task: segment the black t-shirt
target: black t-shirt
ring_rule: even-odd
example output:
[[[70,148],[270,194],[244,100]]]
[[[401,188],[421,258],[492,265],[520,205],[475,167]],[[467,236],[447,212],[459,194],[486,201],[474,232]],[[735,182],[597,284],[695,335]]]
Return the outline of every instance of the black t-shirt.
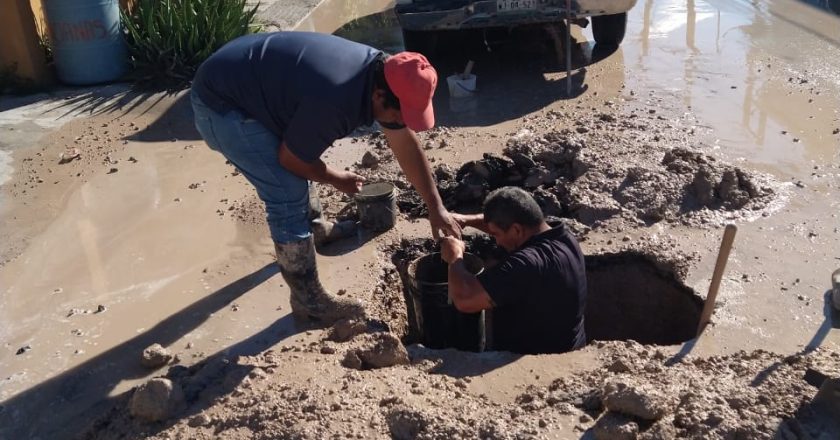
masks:
[[[335,140],[343,138],[360,126],[372,125],[373,121],[371,98],[373,90],[373,71],[370,67],[382,53],[376,49],[332,35],[306,32],[278,32],[248,35],[232,40],[208,58],[198,69],[192,87],[204,103],[217,112],[223,114],[234,108],[255,119],[287,143],[289,149],[298,157],[307,162],[315,161]]]
[[[479,275],[478,279],[493,301],[493,327],[494,349],[526,354],[561,353],[584,347],[586,340],[584,326],[584,315],[587,288],[584,259],[578,243],[562,225],[530,238],[521,248],[510,255],[500,264]]]

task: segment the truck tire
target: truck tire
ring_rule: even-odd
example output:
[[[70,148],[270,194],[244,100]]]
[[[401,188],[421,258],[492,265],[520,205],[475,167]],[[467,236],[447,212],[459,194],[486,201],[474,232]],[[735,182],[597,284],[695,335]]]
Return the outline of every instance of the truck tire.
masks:
[[[617,47],[622,41],[626,32],[627,18],[627,12],[618,14],[597,16],[591,17],[593,35],[595,40],[596,44],[605,47]]]
[[[416,31],[403,29],[402,32],[405,51],[417,52],[422,54],[429,58],[436,56],[436,49],[438,41],[438,36],[436,31]]]

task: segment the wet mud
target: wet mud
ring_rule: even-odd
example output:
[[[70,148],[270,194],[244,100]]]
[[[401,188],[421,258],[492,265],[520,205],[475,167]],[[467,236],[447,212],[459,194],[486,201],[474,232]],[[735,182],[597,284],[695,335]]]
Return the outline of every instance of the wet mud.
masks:
[[[555,224],[564,223],[580,239],[599,281],[612,277],[651,287],[630,293],[659,313],[687,317],[684,324],[665,322],[633,338],[659,338],[665,330],[687,335],[692,325],[697,292],[708,285],[721,222],[738,222],[739,234],[712,323],[701,338],[679,346],[597,341],[579,352],[535,357],[493,352],[471,353],[414,346],[397,250],[432,252],[421,206],[380,135],[364,129],[328,150],[328,164],[397,185],[401,214],[391,232],[339,242],[318,259],[325,283],[344,294],[364,298],[375,323],[345,323],[323,332],[295,326],[288,314],[288,290],[275,273],[262,205],[238,172],[207,152],[191,125],[187,99],[161,97],[162,109],[107,113],[72,122],[14,154],[15,177],[4,185],[0,275],[12,286],[3,292],[4,342],[0,436],[58,438],[95,419],[86,438],[574,438],[581,437],[810,439],[840,434],[810,402],[818,390],[802,378],[812,368],[837,376],[837,314],[824,302],[828,275],[836,270],[838,165],[837,18],[798,2],[640,1],[631,13],[626,41],[615,52],[596,54],[585,32],[575,34],[573,96],[564,94],[565,73],[542,37],[523,51],[515,46],[477,58],[478,93],[471,105],[453,106],[444,87],[434,96],[439,127],[419,136],[450,208],[477,212],[486,193],[497,185],[514,184],[532,191]],[[402,44],[393,20],[380,21],[385,4],[343,2],[340,13],[326,12],[331,26],[342,27],[340,16],[355,19],[342,30],[394,53]],[[173,404],[144,413],[168,419],[150,424],[131,414],[131,398],[153,374],[170,380],[144,388],[170,397]],[[320,186],[328,218],[359,219],[353,198]],[[158,342],[174,355],[169,372],[150,372],[141,365],[142,350]],[[627,292],[616,282],[600,286],[610,304],[618,304]],[[464,67],[465,54],[436,65],[442,78]],[[653,290],[666,293],[666,311],[644,299]],[[96,310],[103,303],[108,312],[68,315],[68,310]],[[472,250],[490,260],[482,242],[471,242]],[[57,110],[82,101],[57,99]],[[79,158],[60,164],[68,149]],[[134,411],[147,409],[140,394]]]
[[[748,216],[768,208],[778,196],[770,179],[734,166],[719,163],[716,159],[684,147],[667,149],[659,162],[653,160],[633,162],[616,158],[614,154],[605,154],[606,148],[599,140],[590,141],[568,130],[537,135],[525,129],[508,140],[503,157],[485,153],[484,158],[464,164],[455,171],[446,165],[434,169],[439,191],[448,209],[459,211],[478,210],[490,191],[505,186],[516,186],[528,190],[535,198],[546,216],[570,218],[588,227],[597,227],[614,220],[647,225],[663,222],[696,226],[715,226],[722,220]],[[400,196],[399,207],[411,216],[425,215],[424,206],[415,192],[407,191]],[[615,121],[616,117],[605,114],[598,117],[602,121]]]
[[[759,350],[690,360],[663,349],[630,342],[601,342],[597,347],[598,368],[557,379],[547,385],[526,387],[510,402],[499,402],[469,392],[476,379],[429,373],[442,361],[432,351],[396,349],[392,338],[370,335],[358,338],[372,344],[361,350],[352,347],[348,353],[359,354],[392,365],[384,376],[347,367],[342,352],[316,344],[306,349],[286,347],[236,359],[220,357],[187,369],[171,369],[166,379],[155,379],[178,391],[178,418],[150,432],[150,424],[132,416],[126,406],[120,405],[93,423],[82,439],[151,438],[278,438],[384,438],[407,439],[481,438],[493,439],[549,438],[571,425],[577,435],[598,438],[666,439],[751,438],[832,438],[840,432],[835,420],[809,401],[818,391],[803,379],[806,371],[815,370],[838,373],[839,353],[820,351],[788,357]],[[310,375],[298,376],[286,370],[286,361],[310,362],[323,376],[315,386]]]

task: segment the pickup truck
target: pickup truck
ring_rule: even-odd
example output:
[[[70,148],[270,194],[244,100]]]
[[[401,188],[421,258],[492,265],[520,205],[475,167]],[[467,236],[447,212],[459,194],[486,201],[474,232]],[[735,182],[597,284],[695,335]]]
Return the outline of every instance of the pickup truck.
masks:
[[[428,39],[438,31],[452,31],[466,29],[488,29],[509,28],[529,24],[547,24],[561,22],[567,18],[567,0],[397,0],[395,11],[403,33],[406,50],[414,50],[428,47]],[[574,0],[570,2],[572,23],[585,26],[587,19],[591,20],[593,33],[596,44],[603,47],[617,47],[624,38],[627,20],[627,12],[635,5],[637,0]]]

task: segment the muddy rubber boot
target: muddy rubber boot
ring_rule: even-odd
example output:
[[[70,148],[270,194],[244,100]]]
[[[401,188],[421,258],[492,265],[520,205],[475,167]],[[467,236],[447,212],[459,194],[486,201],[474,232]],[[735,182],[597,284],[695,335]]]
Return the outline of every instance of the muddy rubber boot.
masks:
[[[316,185],[314,182],[310,182],[309,187],[309,196],[308,219],[311,221],[322,218],[323,213],[322,204],[321,204]]]
[[[336,321],[344,318],[355,319],[365,319],[365,312],[362,302],[354,299],[336,297],[325,290],[319,279],[316,264],[314,242],[313,237],[301,241],[290,243],[275,243],[276,256],[281,273],[291,290],[291,296],[290,300],[293,316],[297,319],[307,321],[316,321],[326,326],[330,325]]]
[[[317,219],[312,221],[310,225],[316,246],[321,246],[328,243],[345,238],[351,237],[357,233],[357,227],[356,222],[348,220],[337,222],[331,222],[324,219]]]

